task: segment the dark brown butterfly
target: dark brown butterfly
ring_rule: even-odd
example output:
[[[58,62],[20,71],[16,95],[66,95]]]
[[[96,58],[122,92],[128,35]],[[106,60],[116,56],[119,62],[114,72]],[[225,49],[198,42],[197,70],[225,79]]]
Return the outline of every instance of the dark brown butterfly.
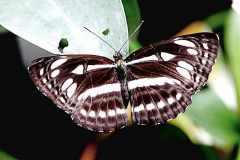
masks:
[[[30,75],[33,81],[40,91],[54,102],[60,108],[67,112],[78,125],[87,129],[99,132],[109,132],[126,126],[128,120],[127,107],[130,101],[131,117],[133,121],[140,125],[151,124],[161,124],[176,117],[180,113],[184,112],[186,108],[191,102],[191,96],[206,83],[218,53],[219,41],[217,35],[213,33],[197,33],[183,36],[174,37],[168,40],[153,44],[136,51],[124,59],[120,52],[116,52],[112,60],[105,57],[94,55],[63,55],[40,58],[34,61],[29,68]]]

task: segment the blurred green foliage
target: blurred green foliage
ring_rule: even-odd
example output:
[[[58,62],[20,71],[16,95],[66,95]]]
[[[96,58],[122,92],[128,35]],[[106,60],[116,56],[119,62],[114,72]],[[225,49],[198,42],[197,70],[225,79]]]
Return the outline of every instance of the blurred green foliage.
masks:
[[[238,113],[240,117],[240,64],[239,66],[240,55],[240,15],[232,11],[230,12],[229,12],[227,20],[226,20],[224,28],[225,28],[225,32],[224,30],[225,35],[224,40],[224,44],[226,48],[226,52],[227,52],[229,60],[231,70],[233,74],[235,83],[237,96],[238,108]]]
[[[17,160],[8,154],[0,150],[0,160]]]
[[[237,116],[230,109],[226,107],[222,101],[212,90],[208,89],[201,91],[193,97],[193,102],[186,114],[193,122],[196,126],[199,126],[206,131],[209,135],[210,140],[209,141],[211,145],[216,145],[224,147],[225,146],[234,145],[239,139],[240,128],[240,124]]]

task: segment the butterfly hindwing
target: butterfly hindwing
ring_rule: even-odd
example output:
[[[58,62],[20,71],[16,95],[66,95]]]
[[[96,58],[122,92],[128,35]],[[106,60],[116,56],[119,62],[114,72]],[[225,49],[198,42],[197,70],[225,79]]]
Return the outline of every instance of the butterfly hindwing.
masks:
[[[176,117],[179,113],[184,112],[185,108],[191,103],[191,96],[205,84],[217,56],[218,46],[218,37],[212,33],[198,33],[184,36],[175,37],[166,41],[154,44],[136,51],[125,60],[127,65],[128,77],[128,85],[131,96],[132,111],[134,119],[138,124],[147,124],[150,122],[154,124],[162,123],[168,120]]]
[[[42,58],[35,60],[29,68],[29,72],[32,79],[36,86],[60,108],[70,114],[75,122],[79,125],[90,130],[101,132],[108,131],[112,131],[117,128],[120,128],[126,125],[127,121],[127,115],[122,101],[120,83],[117,77],[115,68],[112,60],[103,57],[90,55],[80,55],[78,56],[55,56]]]

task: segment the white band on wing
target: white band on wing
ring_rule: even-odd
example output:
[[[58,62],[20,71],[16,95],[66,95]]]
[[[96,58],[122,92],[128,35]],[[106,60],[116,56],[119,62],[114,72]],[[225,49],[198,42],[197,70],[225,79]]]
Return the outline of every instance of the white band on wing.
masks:
[[[82,93],[78,96],[78,100],[84,100],[88,97],[90,96],[91,97],[95,97],[99,95],[113,92],[117,92],[121,91],[121,88],[120,83],[113,83],[111,84],[106,84],[96,87],[95,87],[88,89]]]
[[[102,65],[88,65],[87,67],[87,71],[93,70],[96,69],[108,68],[112,68],[116,66],[112,64],[104,64]]]
[[[126,64],[127,65],[131,65],[137,63],[139,63],[149,61],[158,61],[158,59],[155,55],[151,55],[153,56],[150,56],[138,59],[134,60],[131,61]]]
[[[133,80],[128,82],[128,86],[130,90],[134,89],[138,87],[143,87],[154,86],[163,85],[167,83],[170,84],[180,84],[180,81],[179,81],[175,79],[164,77],[159,77],[155,78],[144,78]]]

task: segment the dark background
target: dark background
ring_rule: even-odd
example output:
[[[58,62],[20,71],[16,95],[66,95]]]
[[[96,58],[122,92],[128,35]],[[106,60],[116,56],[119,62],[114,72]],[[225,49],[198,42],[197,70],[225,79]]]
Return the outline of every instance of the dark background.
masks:
[[[77,159],[86,144],[95,140],[97,135],[93,133],[76,126],[71,120],[69,116],[55,106],[37,90],[29,78],[27,71],[22,62],[16,38],[12,33],[0,34],[1,54],[1,60],[0,64],[1,74],[1,100],[0,123],[0,148],[16,157],[20,159],[65,159],[70,160]],[[173,159],[177,156],[180,159],[192,159],[196,160],[204,159],[202,151],[208,149],[207,147],[193,145],[177,127],[167,125],[162,126],[148,127],[134,127],[122,130],[104,141],[100,142],[98,153],[98,159],[130,159],[130,157],[134,159],[164,159],[162,158]],[[142,44],[146,44],[170,37],[178,32],[191,21],[205,18],[206,16],[230,7],[230,1],[218,0],[207,0],[191,1],[183,0],[179,1],[175,0],[158,1],[143,0],[139,1],[142,17],[145,21],[139,39]]]

